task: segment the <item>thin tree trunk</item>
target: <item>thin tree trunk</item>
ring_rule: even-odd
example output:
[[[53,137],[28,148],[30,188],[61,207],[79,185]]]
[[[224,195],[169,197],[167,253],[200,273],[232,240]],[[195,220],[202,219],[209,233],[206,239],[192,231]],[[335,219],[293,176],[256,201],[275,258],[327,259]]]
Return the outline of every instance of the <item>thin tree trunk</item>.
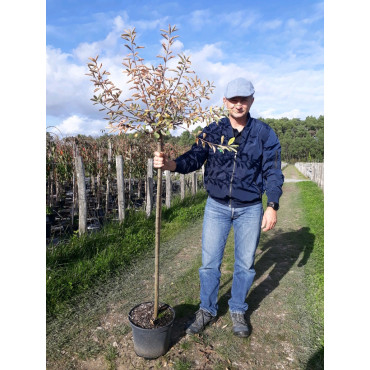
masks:
[[[79,235],[83,235],[86,231],[87,221],[87,209],[86,192],[85,175],[84,168],[81,156],[77,156],[75,160],[76,169],[77,175],[78,193],[79,213]]]
[[[97,184],[97,209],[99,209],[101,204],[101,148],[99,148],[98,151],[98,167]]]
[[[108,142],[108,163],[107,174],[106,193],[106,198],[105,205],[106,215],[108,214],[109,208],[109,204],[110,186],[110,174],[111,166],[112,148],[112,144],[110,139]]]
[[[156,320],[158,316],[159,296],[159,260],[160,240],[161,218],[162,198],[162,170],[158,168],[157,173],[157,178],[158,176],[157,185],[156,210],[155,231],[155,277],[154,292],[155,290],[154,299],[154,310],[153,319]],[[160,138],[157,144],[157,151],[162,153],[163,147],[162,140],[162,136],[160,133]]]
[[[128,207],[130,207],[132,195],[132,145],[130,145],[129,154],[129,175],[128,192]]]
[[[149,217],[152,211],[153,207],[153,160],[154,159],[150,158],[148,160],[147,171],[146,192],[146,213],[147,217]]]
[[[165,170],[166,182],[166,207],[169,208],[171,207],[171,186],[171,173],[168,169],[166,172]]]
[[[117,157],[116,155],[116,163],[117,181],[118,203],[118,217],[121,224],[124,221],[125,217],[125,209],[124,188],[124,166],[123,159],[122,155],[118,155]]]
[[[184,174],[180,174],[180,185],[181,199],[182,201],[185,197],[185,176]]]

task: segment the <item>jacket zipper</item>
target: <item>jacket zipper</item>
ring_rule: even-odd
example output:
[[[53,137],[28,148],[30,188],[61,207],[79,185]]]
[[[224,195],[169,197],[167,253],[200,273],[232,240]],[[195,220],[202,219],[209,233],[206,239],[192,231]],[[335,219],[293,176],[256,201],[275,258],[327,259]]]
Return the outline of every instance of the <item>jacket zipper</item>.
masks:
[[[232,200],[231,202],[232,185],[233,180],[234,176],[235,169],[236,163],[236,159],[237,153],[235,153],[234,157],[234,161],[232,174],[230,182],[230,186],[229,190],[230,189],[229,193],[230,201],[229,207],[231,208],[231,204]]]

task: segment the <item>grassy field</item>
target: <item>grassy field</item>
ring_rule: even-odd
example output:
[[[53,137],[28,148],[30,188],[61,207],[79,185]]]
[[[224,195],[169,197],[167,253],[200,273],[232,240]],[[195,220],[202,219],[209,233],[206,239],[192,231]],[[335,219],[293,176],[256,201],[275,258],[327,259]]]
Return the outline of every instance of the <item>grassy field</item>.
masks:
[[[76,235],[67,242],[54,246],[48,245],[46,258],[47,274],[46,294],[47,298],[47,312],[48,316],[54,315],[62,310],[71,298],[86,291],[98,282],[111,276],[119,269],[124,269],[142,254],[154,247],[154,228],[155,222],[154,215],[147,218],[144,212],[129,211],[123,224],[112,222],[104,226],[102,230],[80,237]],[[205,191],[199,191],[196,196],[190,196],[181,201],[178,197],[173,200],[171,208],[163,210],[162,217],[161,240],[164,242],[172,237],[177,232],[193,221],[202,217],[206,196]]]
[[[307,261],[305,268],[308,297],[308,308],[313,319],[314,324],[312,327],[313,334],[317,339],[317,343],[319,347],[315,358],[311,359],[314,367],[316,362],[321,364],[323,362],[324,350],[324,195],[322,190],[313,182],[302,182],[297,184],[300,191],[300,197],[304,211],[304,217],[311,231],[315,236],[310,257]]]
[[[53,266],[56,273],[70,257],[70,280],[73,276],[73,265],[82,259],[93,269],[94,258],[100,254],[97,246],[114,249],[120,262],[115,261],[108,275],[101,266],[103,274],[81,276],[86,285],[81,294],[77,290],[59,300],[48,323],[47,334],[47,369],[142,369],[151,368],[190,369],[194,368],[231,369],[253,369],[278,368],[311,370],[323,368],[323,193],[316,185],[310,182],[284,184],[284,191],[278,216],[278,225],[274,230],[262,234],[260,244],[256,254],[256,278],[247,299],[249,306],[248,320],[253,334],[244,341],[237,341],[231,332],[231,321],[227,311],[230,292],[234,259],[233,252],[233,231],[229,236],[225,251],[219,296],[219,310],[217,322],[198,336],[189,337],[185,335],[185,327],[199,306],[199,282],[198,269],[201,263],[201,239],[202,219],[206,194],[198,194],[195,199],[189,198],[182,203],[177,200],[172,208],[164,211],[163,216],[160,270],[160,300],[169,304],[175,309],[176,317],[173,329],[171,348],[167,354],[156,360],[148,361],[136,356],[133,350],[132,334],[127,317],[128,311],[137,303],[145,301],[152,296],[153,266],[153,239],[154,220],[137,215],[136,225],[127,221],[125,230],[117,225],[112,225],[101,231],[101,235],[93,234],[79,240],[71,240],[74,244],[49,256],[50,271]],[[123,246],[124,240],[131,241],[133,247],[115,248],[116,243]],[[108,259],[96,259],[109,265]],[[60,286],[66,280],[59,279]]]

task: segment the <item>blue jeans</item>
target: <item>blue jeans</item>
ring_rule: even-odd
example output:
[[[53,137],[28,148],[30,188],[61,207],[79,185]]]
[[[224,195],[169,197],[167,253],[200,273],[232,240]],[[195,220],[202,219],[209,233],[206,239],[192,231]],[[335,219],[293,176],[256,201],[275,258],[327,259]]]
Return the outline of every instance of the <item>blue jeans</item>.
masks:
[[[261,203],[243,208],[232,208],[221,204],[209,197],[206,204],[203,223],[202,244],[202,265],[199,270],[200,282],[200,308],[216,316],[218,307],[217,300],[221,273],[220,269],[223,257],[225,245],[232,225],[234,229],[235,255],[235,260],[231,296],[228,302],[230,312],[244,313],[249,307],[245,301],[248,292],[252,284],[255,274],[254,264],[255,252],[259,242],[263,212],[263,208]]]

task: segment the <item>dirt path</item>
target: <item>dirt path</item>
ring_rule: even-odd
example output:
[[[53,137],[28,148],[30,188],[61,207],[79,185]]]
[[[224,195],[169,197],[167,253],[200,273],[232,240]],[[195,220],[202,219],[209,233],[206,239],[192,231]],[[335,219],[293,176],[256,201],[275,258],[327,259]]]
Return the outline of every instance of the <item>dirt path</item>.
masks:
[[[310,318],[306,310],[304,267],[314,237],[305,225],[299,203],[299,192],[295,182],[285,182],[278,222],[276,229],[262,235],[256,258],[256,278],[247,299],[249,305],[248,319],[253,332],[248,339],[235,338],[231,332],[231,322],[227,310],[227,303],[230,293],[233,264],[233,253],[232,232],[228,240],[222,270],[221,286],[219,296],[219,317],[216,323],[205,330],[202,335],[190,337],[184,335],[185,326],[199,305],[199,286],[198,269],[200,265],[202,220],[197,221],[170,242],[161,246],[161,273],[160,288],[161,300],[171,305],[176,310],[176,319],[173,330],[172,346],[166,355],[156,360],[146,360],[137,356],[133,350],[132,336],[127,317],[128,312],[135,304],[152,299],[152,284],[153,258],[149,255],[109,283],[98,287],[86,297],[80,297],[74,310],[55,321],[48,323],[48,369],[83,369],[87,370],[112,369],[155,369],[159,368],[180,369],[309,369],[306,365],[313,352],[313,339],[310,330]],[[286,179],[304,179],[292,165],[283,170]]]

